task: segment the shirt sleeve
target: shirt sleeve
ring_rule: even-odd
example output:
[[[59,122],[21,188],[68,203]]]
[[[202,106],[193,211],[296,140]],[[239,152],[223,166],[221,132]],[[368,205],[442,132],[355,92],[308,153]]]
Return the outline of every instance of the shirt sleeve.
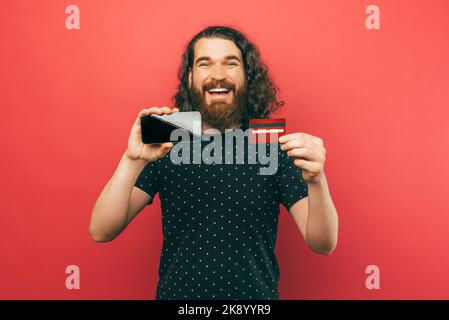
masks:
[[[155,195],[159,190],[159,177],[158,170],[157,161],[154,161],[147,164],[142,171],[138,177],[135,183],[135,187],[139,188],[148,194],[151,198],[147,205],[151,204]]]
[[[289,210],[291,206],[301,199],[308,196],[308,185],[304,180],[302,176],[302,170],[293,164],[294,158],[287,155],[286,151],[279,149],[280,151],[278,174],[279,192],[280,202]]]

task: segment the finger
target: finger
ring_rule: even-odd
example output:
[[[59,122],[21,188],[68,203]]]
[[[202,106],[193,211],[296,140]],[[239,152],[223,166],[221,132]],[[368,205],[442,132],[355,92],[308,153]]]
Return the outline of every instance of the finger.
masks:
[[[175,112],[179,112],[180,111],[179,108],[176,107],[172,109],[173,114]]]
[[[283,136],[278,139],[280,143],[282,143],[299,138],[299,139],[303,139],[306,138],[307,134],[308,133],[298,132],[294,132],[296,133],[291,133],[283,135]]]
[[[302,148],[310,146],[310,142],[302,138],[297,138],[299,139],[290,140],[281,144],[280,148],[282,149],[280,150],[289,150],[293,148]]]
[[[173,147],[173,143],[171,142],[166,142],[168,143],[163,143],[161,146],[162,149],[168,149],[168,150],[172,148]]]
[[[172,113],[172,109],[168,107],[164,106],[165,107],[161,107],[160,110],[161,110],[163,114],[170,114]]]
[[[306,140],[307,141],[312,141],[322,146],[323,144],[323,140],[320,138],[306,133],[298,132],[297,133],[293,133],[282,136],[278,139],[280,143],[284,143],[291,140],[297,139],[297,138]]]
[[[323,143],[323,140],[321,138],[313,136],[311,136],[311,141],[317,145],[321,146],[325,145]]]
[[[161,144],[161,145],[158,151],[159,151],[159,153],[161,157],[166,155],[170,150],[173,146],[173,143],[169,142],[170,143],[165,143]]]
[[[295,148],[288,151],[287,150],[287,155],[291,157],[304,159],[310,161],[314,161],[317,159],[314,159],[312,152],[307,148]]]
[[[321,171],[322,167],[322,164],[319,162],[315,162],[309,161],[302,159],[295,159],[294,162],[295,166],[296,166],[304,170],[313,174],[317,174]]]
[[[148,108],[147,109],[143,109],[139,112],[138,117],[139,118],[140,118],[146,115],[150,114],[150,112]]]
[[[285,134],[278,139],[279,143],[284,143],[293,139],[299,138],[298,137],[298,133],[291,133],[289,134]]]
[[[317,161],[319,162],[324,160],[323,156],[318,152],[318,150],[311,148],[295,148],[288,151],[287,150],[287,155],[292,157],[305,159],[309,161]]]
[[[147,115],[150,114],[148,109],[142,109],[139,113],[135,121],[134,125],[140,126],[140,120],[142,117]]]
[[[156,114],[161,115],[163,114],[161,108],[157,107],[150,107],[149,109],[148,107],[149,114]]]
[[[143,108],[145,109],[141,109],[139,113],[139,115],[149,114],[149,109],[147,108]]]
[[[314,138],[313,141],[320,146],[323,146],[324,144],[323,139],[316,137],[312,137]]]

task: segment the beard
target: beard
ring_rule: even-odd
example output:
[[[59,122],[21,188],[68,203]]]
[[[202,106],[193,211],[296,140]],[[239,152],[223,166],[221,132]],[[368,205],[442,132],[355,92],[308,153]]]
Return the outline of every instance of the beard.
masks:
[[[247,95],[247,91],[245,86],[236,90],[234,85],[222,81],[218,81],[203,86],[202,92],[195,87],[190,87],[190,97],[193,108],[201,113],[202,117],[202,121],[210,127],[223,132],[227,129],[240,126],[242,121],[245,110]],[[229,103],[225,101],[213,101],[209,104],[206,103],[206,93],[208,89],[219,86],[216,83],[220,83],[220,87],[230,89],[233,93],[233,100]]]

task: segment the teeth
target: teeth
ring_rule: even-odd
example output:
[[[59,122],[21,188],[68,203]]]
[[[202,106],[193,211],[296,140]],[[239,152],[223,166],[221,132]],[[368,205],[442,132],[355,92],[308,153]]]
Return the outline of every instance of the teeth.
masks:
[[[223,88],[214,88],[216,89],[212,89],[208,90],[209,92],[216,93],[224,92],[228,92],[230,90]]]

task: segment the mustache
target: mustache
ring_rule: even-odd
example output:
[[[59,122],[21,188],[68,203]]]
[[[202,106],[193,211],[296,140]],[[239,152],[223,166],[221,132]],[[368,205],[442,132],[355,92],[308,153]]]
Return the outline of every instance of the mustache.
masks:
[[[204,92],[214,88],[222,88],[227,89],[233,91],[235,91],[235,87],[236,88],[234,84],[226,81],[227,80],[221,80],[217,81],[214,81],[207,83],[203,85],[203,90]]]

